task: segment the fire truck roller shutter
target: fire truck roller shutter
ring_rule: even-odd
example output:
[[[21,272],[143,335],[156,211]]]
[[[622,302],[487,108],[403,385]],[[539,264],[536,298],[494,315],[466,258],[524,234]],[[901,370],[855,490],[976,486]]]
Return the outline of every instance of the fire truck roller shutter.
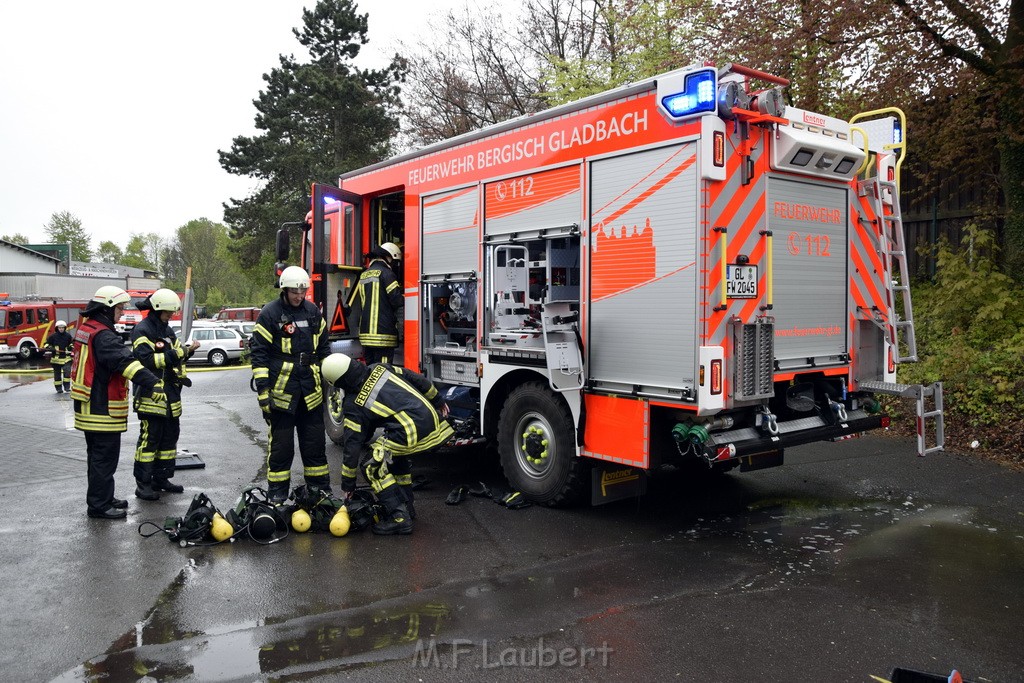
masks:
[[[696,143],[689,142],[596,161],[591,166],[591,196],[589,368],[590,379],[610,388],[639,386],[663,390],[669,395],[695,389],[697,354],[697,263],[700,199]]]
[[[435,274],[475,272],[477,267],[478,235],[478,202],[479,192],[476,186],[427,196],[422,199],[423,215],[423,243],[422,275]]]
[[[847,348],[848,272],[848,187],[770,177],[768,184],[765,212],[768,218],[768,226],[773,233],[775,344],[775,357],[781,370],[808,367],[812,358],[816,365],[835,364]]]

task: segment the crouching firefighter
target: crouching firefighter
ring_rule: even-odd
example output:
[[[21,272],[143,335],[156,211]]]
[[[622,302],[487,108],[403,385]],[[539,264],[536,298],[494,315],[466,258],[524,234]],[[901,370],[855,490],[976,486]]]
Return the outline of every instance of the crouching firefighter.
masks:
[[[53,367],[55,389],[58,394],[71,391],[70,364],[72,360],[72,353],[73,337],[66,331],[67,323],[62,320],[57,320],[55,324],[55,332],[47,338],[44,348],[51,354],[50,361]]]
[[[319,362],[329,354],[326,323],[317,307],[304,298],[310,283],[309,275],[301,267],[289,266],[280,275],[281,297],[263,306],[252,335],[251,358],[253,378],[263,416],[269,426],[267,473],[269,501],[276,505],[284,504],[289,495],[291,466],[294,456],[296,431],[306,484],[330,493],[330,480],[326,454],[324,422],[322,409],[323,395]]]
[[[185,363],[198,347],[200,342],[194,340],[188,347],[183,347],[168,324],[171,316],[181,308],[180,298],[171,289],[157,289],[146,301],[139,303],[140,310],[149,309],[146,318],[136,325],[131,335],[133,352],[141,364],[163,380],[164,391],[160,400],[140,396],[136,388],[134,405],[140,421],[140,432],[135,453],[134,474],[137,484],[136,497],[150,501],[159,499],[159,492],[182,493],[184,487],[170,481],[174,475],[182,409],[181,386],[192,386],[185,369]]]
[[[440,394],[429,380],[421,374],[385,363],[366,365],[351,360],[347,355],[336,353],[325,358],[322,365],[325,382],[345,392],[343,404],[344,420],[342,487],[348,497],[356,488],[356,475],[364,442],[380,426],[384,434],[372,444],[370,458],[365,465],[364,474],[386,511],[385,518],[371,527],[375,534],[411,534],[414,515],[410,455],[426,452],[444,444],[454,433],[446,419],[448,409]]]

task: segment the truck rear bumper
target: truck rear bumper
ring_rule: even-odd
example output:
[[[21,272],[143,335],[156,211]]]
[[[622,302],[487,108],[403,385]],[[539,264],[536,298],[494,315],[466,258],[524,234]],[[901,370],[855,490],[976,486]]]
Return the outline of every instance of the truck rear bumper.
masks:
[[[754,428],[746,428],[711,433],[712,448],[717,452],[716,462],[769,454],[781,454],[785,448],[814,442],[838,439],[887,426],[889,418],[885,414],[871,415],[862,410],[849,411],[846,419],[831,424],[818,416],[778,423],[778,433],[773,435]]]

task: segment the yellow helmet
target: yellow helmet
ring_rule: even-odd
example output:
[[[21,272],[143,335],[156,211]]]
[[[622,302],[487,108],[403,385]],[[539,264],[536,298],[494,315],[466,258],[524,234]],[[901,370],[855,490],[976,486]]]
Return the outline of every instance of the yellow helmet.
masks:
[[[166,311],[175,312],[181,309],[181,302],[177,294],[170,289],[162,288],[155,291],[150,297],[150,302],[154,311]]]
[[[210,532],[212,537],[218,542],[222,542],[230,538],[234,533],[234,527],[218,512],[213,515]]]
[[[300,533],[304,533],[310,529],[312,522],[310,515],[304,509],[299,509],[291,514],[291,525],[294,530]]]
[[[333,386],[337,380],[347,372],[352,362],[350,357],[341,353],[332,353],[321,362],[321,369],[323,377],[327,384]]]
[[[99,288],[92,298],[92,301],[111,307],[129,302],[131,298],[126,291],[118,287],[112,285],[108,285]]]
[[[349,532],[351,524],[346,506],[341,506],[331,520],[329,528],[332,535],[339,537],[343,537]]]

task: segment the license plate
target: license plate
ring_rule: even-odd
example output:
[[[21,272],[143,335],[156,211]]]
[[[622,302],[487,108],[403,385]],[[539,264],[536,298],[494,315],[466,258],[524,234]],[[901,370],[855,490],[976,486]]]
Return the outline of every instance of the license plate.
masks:
[[[745,264],[741,265],[735,264],[727,264],[727,298],[733,298],[746,299],[758,297],[758,265]]]

